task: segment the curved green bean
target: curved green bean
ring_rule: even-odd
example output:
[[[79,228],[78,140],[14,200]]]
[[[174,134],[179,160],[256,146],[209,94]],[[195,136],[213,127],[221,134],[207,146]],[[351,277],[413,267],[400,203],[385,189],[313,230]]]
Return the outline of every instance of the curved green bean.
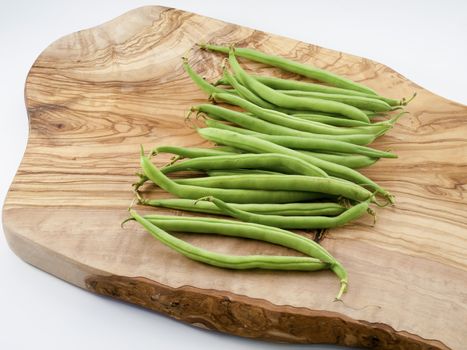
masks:
[[[282,270],[316,271],[330,268],[330,264],[315,258],[307,257],[279,256],[256,255],[246,256],[229,255],[213,252],[197,247],[171,235],[148,220],[138,214],[134,210],[130,210],[130,215],[148,231],[151,235],[162,243],[185,256],[193,260],[205,263],[213,266],[232,269],[259,269]],[[157,225],[164,226],[162,222]]]
[[[274,109],[275,107],[274,105],[264,100],[260,97],[255,94],[247,88],[238,82],[236,78],[227,71],[225,68],[223,75],[229,83],[238,93],[242,98],[247,100],[256,105],[263,107],[263,108]]]
[[[167,237],[164,233],[147,224],[153,222],[159,225],[163,225],[167,230],[191,232],[207,233],[246,238],[264,241],[293,249],[318,260],[317,264],[321,261],[336,274],[340,281],[340,289],[336,299],[340,299],[343,293],[346,291],[348,283],[348,276],[346,271],[342,265],[327,251],[322,246],[307,238],[291,232],[272,227],[255,224],[244,223],[227,220],[208,218],[197,218],[179,217],[175,218],[168,216],[145,216],[144,218],[133,212],[131,216],[144,225],[156,239]],[[175,241],[175,245],[170,239],[174,236],[169,236],[169,242],[166,238],[164,242],[172,243],[171,247],[178,250],[181,254],[193,253],[190,257],[196,260],[200,256],[200,252],[199,248],[194,247],[183,241]],[[211,252],[202,252],[205,263],[212,263],[211,257],[215,257],[214,262],[219,261],[219,256],[224,264],[226,262],[221,255],[213,256]],[[227,259],[227,262],[242,266],[246,262],[232,258]],[[274,268],[285,261],[275,258],[272,264]],[[284,264],[284,269],[291,269],[291,264]],[[261,264],[259,268],[267,268],[268,266]],[[288,262],[298,262],[301,260],[291,260]],[[250,258],[255,261],[257,255]],[[314,260],[308,260],[310,263]],[[208,253],[207,257],[204,253]],[[302,267],[302,263],[298,266]]]
[[[218,92],[231,93],[235,93],[235,90],[228,90],[219,88],[209,83],[195,72],[191,67],[188,62],[188,59],[185,57],[183,57],[183,67],[190,77],[196,84],[199,87],[208,94],[210,95],[213,93]]]
[[[324,70],[278,56],[269,55],[256,50],[245,48],[235,48],[236,55],[255,61],[271,65],[272,66],[310,78],[327,83],[334,86],[366,93],[376,96],[376,92],[365,86],[345,78]],[[221,52],[229,54],[231,47],[208,44],[200,44],[201,48],[213,51]]]

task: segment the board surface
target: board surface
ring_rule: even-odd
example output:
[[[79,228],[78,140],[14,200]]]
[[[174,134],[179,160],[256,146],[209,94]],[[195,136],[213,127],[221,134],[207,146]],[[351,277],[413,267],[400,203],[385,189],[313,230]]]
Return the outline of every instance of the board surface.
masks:
[[[26,152],[3,207],[3,222],[9,245],[18,256],[41,269],[80,287],[146,307],[198,326],[247,337],[294,343],[327,343],[381,349],[463,349],[467,341],[467,199],[467,108],[430,93],[380,63],[174,9],[154,6],[136,9],[100,26],[72,34],[54,42],[39,56],[28,75],[25,91],[30,130]],[[350,285],[342,303],[332,301],[339,285],[331,272],[228,271],[191,261],[166,248],[132,222],[121,230],[120,223],[127,215],[127,208],[133,197],[130,186],[138,169],[139,145],[210,146],[183,122],[190,105],[206,101],[206,95],[195,86],[183,70],[181,56],[191,49],[190,64],[210,81],[219,78],[222,56],[197,50],[197,42],[231,43],[285,56],[315,65],[364,83],[389,97],[419,95],[407,109],[412,113],[374,144],[376,148],[393,150],[400,158],[383,160],[363,172],[396,195],[396,207],[377,209],[378,220],[374,227],[368,219],[331,231],[322,243],[349,271]],[[197,245],[225,253],[292,254],[282,248],[241,239],[184,234],[179,236]],[[250,69],[267,71],[265,66],[241,61]],[[169,157],[161,156],[155,160],[162,165]],[[181,214],[170,210],[158,210],[162,213]]]

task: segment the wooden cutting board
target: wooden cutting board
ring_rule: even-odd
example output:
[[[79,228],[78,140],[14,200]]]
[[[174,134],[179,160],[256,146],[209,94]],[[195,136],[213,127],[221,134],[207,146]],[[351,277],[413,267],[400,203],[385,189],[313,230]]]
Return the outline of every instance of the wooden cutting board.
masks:
[[[175,9],[154,6],[136,9],[100,26],[63,37],[52,44],[37,58],[28,75],[25,91],[30,127],[27,149],[4,206],[3,215],[5,232],[12,250],[25,261],[81,288],[143,306],[197,326],[247,337],[294,343],[327,343],[378,349],[465,349],[467,341],[467,207],[466,194],[467,172],[467,108],[426,91],[380,63]],[[332,302],[339,284],[332,273],[229,271],[191,261],[166,248],[132,222],[121,230],[120,223],[127,215],[127,208],[133,197],[130,185],[139,166],[139,145],[210,146],[183,124],[184,116],[191,105],[206,101],[207,96],[196,87],[182,69],[181,56],[198,42],[231,43],[285,56],[321,67],[364,83],[391,98],[419,93],[408,109],[412,113],[375,144],[377,148],[394,150],[400,157],[394,160],[383,160],[363,172],[391,191],[397,198],[396,206],[377,210],[378,222],[372,227],[369,218],[330,232],[322,244],[348,268],[351,286],[343,302]],[[225,253],[291,254],[282,248],[240,239],[185,234],[180,236],[197,245]],[[190,59],[196,70],[210,80],[219,78],[222,56],[194,49]],[[249,69],[266,70],[265,66],[244,62]],[[158,164],[166,162],[168,157],[156,157]]]

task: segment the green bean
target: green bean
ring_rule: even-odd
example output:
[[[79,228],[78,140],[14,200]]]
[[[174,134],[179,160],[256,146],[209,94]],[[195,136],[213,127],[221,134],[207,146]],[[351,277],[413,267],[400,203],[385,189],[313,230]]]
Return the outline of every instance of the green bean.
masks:
[[[329,202],[317,202],[315,203],[298,203],[276,204],[229,204],[235,208],[250,212],[272,215],[297,216],[312,216],[316,215],[331,216],[340,215],[346,208],[337,203]],[[203,201],[197,201],[186,199],[148,199],[140,198],[139,203],[144,205],[196,212],[221,215],[225,215],[214,203]]]
[[[155,148],[150,152],[154,154],[163,153],[170,153],[178,155],[183,157],[190,158],[207,157],[211,156],[228,155],[232,153],[225,150],[213,148],[180,147],[176,146],[159,146]]]
[[[397,106],[402,104],[402,101],[394,99],[387,98],[382,96],[371,94],[340,88],[333,87],[324,85],[301,81],[277,78],[278,77],[260,76],[254,76],[255,79],[268,86],[274,89],[279,90],[297,90],[304,91],[325,93],[330,94],[335,94],[366,97],[381,100],[385,102],[391,106]],[[218,83],[214,84],[218,86]]]
[[[360,145],[365,145],[370,143],[374,140],[374,136],[367,134],[343,135],[338,135],[336,136],[306,133],[308,137],[304,137],[302,134],[293,133],[293,135],[289,135],[286,137],[291,137],[299,139],[305,139],[329,141],[339,141],[351,144]],[[260,138],[266,139],[269,138],[273,140],[281,138],[286,136],[277,134],[269,135],[254,131],[237,127],[213,120],[207,119],[204,123],[209,127],[230,131],[246,135],[254,136]]]
[[[219,88],[209,83],[195,72],[191,67],[188,62],[187,58],[183,57],[183,66],[185,70],[193,81],[204,91],[210,95],[213,93],[218,92],[231,93],[235,93],[235,90],[228,90]]]
[[[313,92],[292,90],[274,90],[276,91],[290,96],[310,98],[317,98],[344,103],[361,109],[378,112],[384,112],[391,111],[392,107],[384,101],[374,98],[336,94],[329,94],[317,92]]]
[[[280,112],[262,108],[246,100],[234,95],[222,93],[214,93],[211,97],[216,101],[223,102],[240,107],[267,122],[293,129],[305,132],[320,134],[338,135],[365,134],[363,133],[374,134],[379,134],[387,130],[392,126],[389,125],[372,125],[366,124],[367,127],[348,128],[342,127],[338,127],[302,119],[291,116]],[[219,115],[214,112],[215,116],[220,117]]]
[[[243,151],[233,147],[225,146],[217,146],[212,148],[213,150],[220,151],[228,153],[243,153]],[[188,157],[187,157],[185,158],[190,158]]]
[[[280,107],[301,110],[301,109],[315,111],[327,112],[340,114],[349,118],[362,121],[369,123],[369,120],[365,113],[355,107],[339,102],[309,97],[300,97],[290,96],[276,91],[261,83],[250,76],[242,69],[236,60],[233,50],[229,54],[229,62],[238,80],[260,97]]]
[[[329,116],[309,113],[297,113],[292,115],[293,117],[305,120],[317,122],[330,125],[341,127],[359,127],[368,125],[367,123],[350,119],[342,118],[337,118],[333,116]],[[370,125],[381,125],[383,124],[374,123]]]
[[[397,155],[392,153],[378,150],[363,146],[337,140],[305,139],[299,137],[289,136],[263,135],[255,135],[254,136],[277,144],[289,148],[304,151],[328,153],[342,153],[339,155],[344,156],[350,154],[356,159],[358,159],[364,163],[370,162],[371,164],[372,160],[360,157],[362,156],[374,159],[383,158],[397,158]]]
[[[338,227],[343,225],[362,216],[368,211],[369,207],[370,199],[360,203],[352,207],[335,217],[319,216],[294,216],[268,215],[253,213],[241,210],[233,207],[218,198],[212,197],[207,197],[203,200],[208,200],[214,203],[219,209],[233,217],[246,222],[254,223],[281,228],[296,229],[325,229]]]
[[[252,102],[256,105],[266,108],[270,109],[274,109],[275,107],[274,105],[264,100],[255,94],[247,88],[238,82],[236,78],[227,71],[225,68],[223,74],[225,78],[229,83],[239,94],[242,98]]]
[[[373,134],[361,134],[337,135],[321,134],[306,132],[271,123],[245,114],[240,112],[214,105],[206,104],[196,106],[192,106],[192,110],[201,112],[206,114],[210,117],[214,116],[217,119],[221,118],[226,121],[242,126],[247,131],[237,131],[243,133],[254,134],[250,131],[254,131],[258,133],[280,136],[293,136],[305,138],[317,138],[329,140],[337,140],[359,144],[368,144],[374,141],[377,136]]]
[[[232,203],[285,203],[305,201],[313,199],[318,195],[308,192],[286,191],[280,191],[274,190],[270,191],[258,190],[234,190],[218,188],[210,188],[177,184],[173,181],[165,176],[148,158],[142,154],[141,157],[141,165],[144,176],[166,191],[180,198],[195,199],[208,195],[212,195]]]
[[[177,171],[193,170],[236,169],[242,168],[270,170],[294,174],[323,177],[327,177],[326,173],[320,169],[310,164],[303,160],[286,155],[278,154],[266,154],[233,154],[217,156],[202,157],[181,162],[170,165],[162,169],[165,174]]]
[[[330,268],[330,263],[323,262],[316,258],[287,256],[277,256],[259,255],[243,256],[229,255],[213,252],[197,247],[171,235],[150,221],[139,215],[134,210],[130,210],[130,215],[148,231],[151,235],[162,243],[185,256],[193,260],[205,263],[213,266],[232,269],[258,269],[283,270],[317,271]],[[157,224],[163,226],[163,222]]]
[[[353,169],[358,169],[368,167],[372,165],[378,161],[378,158],[371,158],[367,156],[359,155],[339,154],[335,154],[321,153],[309,151],[300,151],[306,154],[330,162],[344,166]]]
[[[342,265],[327,251],[322,246],[307,238],[294,233],[276,228],[261,225],[244,223],[227,220],[208,218],[190,218],[186,217],[154,216],[154,215],[142,217],[136,214],[136,217],[145,224],[144,226],[150,229],[150,233],[159,239],[158,231],[147,224],[153,222],[159,225],[163,225],[167,230],[219,234],[229,236],[240,237],[264,241],[290,248],[316,259],[326,264],[336,275],[339,278],[341,287],[336,299],[340,299],[343,293],[346,291],[348,283],[348,276],[346,271]],[[184,241],[175,241],[175,248],[180,248],[179,253],[194,252],[194,258],[198,257],[199,250],[191,251],[190,246],[186,246]],[[212,263],[210,251],[203,262]],[[241,261],[233,259],[227,261],[237,264]],[[273,264],[267,267],[276,267],[279,264]],[[277,259],[277,263],[283,262],[283,259]],[[258,267],[266,268],[263,264]],[[290,267],[289,263],[284,265]],[[188,251],[183,249],[188,247]],[[162,238],[166,237],[162,234]],[[298,260],[291,260],[295,262]],[[170,239],[175,237],[171,236]]]
[[[266,140],[285,147],[297,150],[320,151],[327,153],[332,152],[356,154],[374,158],[397,158],[397,155],[392,153],[378,150],[363,146],[337,140],[313,138],[305,138],[293,136],[287,136],[269,135],[258,133],[245,133],[246,135],[250,135],[261,139]],[[231,127],[221,129],[235,131],[239,128]],[[217,127],[219,122],[214,123],[208,123]]]
[[[170,153],[175,154],[179,157],[186,158],[190,158],[205,157],[223,155],[228,155],[232,153],[233,149],[232,147],[225,147],[227,146],[212,148],[200,148],[192,147],[188,148],[175,146],[161,146],[154,148],[151,152],[151,154],[166,153]],[[148,179],[144,174],[141,174],[139,181],[133,184],[134,190],[138,190]]]
[[[234,189],[267,190],[279,190],[298,191],[318,193],[323,193],[336,196],[342,196],[355,201],[364,201],[372,196],[371,192],[356,184],[345,182],[335,179],[310,176],[281,174],[277,175],[265,175],[255,174],[253,175],[243,175],[223,176],[209,177],[187,178],[174,180],[178,184],[213,188]]]
[[[205,171],[208,176],[219,176],[234,175],[238,174],[242,175],[249,174],[249,175],[256,174],[264,174],[273,175],[282,174],[282,173],[270,171],[253,169],[237,169],[235,170],[209,170]]]
[[[269,55],[256,50],[245,48],[235,48],[236,55],[255,61],[271,65],[272,66],[310,78],[327,83],[334,86],[366,93],[376,95],[376,92],[369,88],[345,78],[324,70],[308,65],[277,56]],[[228,54],[231,47],[208,44],[200,44],[200,47],[208,50],[222,52]]]
[[[221,143],[225,145],[231,146],[255,153],[276,153],[289,155],[306,161],[317,166],[323,170],[329,175],[334,176],[348,180],[360,185],[369,187],[386,197],[389,202],[393,204],[393,197],[385,190],[370,179],[356,171],[343,166],[319,159],[315,157],[301,153],[285,147],[277,145],[271,142],[248,135],[244,135],[225,130],[213,128],[202,128],[197,131],[202,137],[213,142]]]

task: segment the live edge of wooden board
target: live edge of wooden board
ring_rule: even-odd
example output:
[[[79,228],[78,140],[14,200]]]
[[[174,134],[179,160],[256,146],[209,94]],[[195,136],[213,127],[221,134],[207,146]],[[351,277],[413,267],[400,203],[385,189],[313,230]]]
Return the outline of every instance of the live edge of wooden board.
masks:
[[[467,226],[466,222],[467,144],[467,108],[428,92],[387,67],[373,61],[174,9],[154,6],[135,9],[103,25],[66,36],[53,43],[37,58],[28,75],[25,91],[30,128],[27,149],[3,207],[3,222],[7,239],[12,250],[25,261],[79,287],[145,307],[197,326],[242,336],[280,342],[303,343],[325,343],[377,349],[464,349],[467,342]],[[210,146],[182,121],[190,105],[206,101],[207,96],[196,87],[182,69],[181,57],[191,48],[190,63],[210,81],[220,77],[221,55],[204,52],[195,47],[198,42],[231,43],[285,56],[321,67],[364,83],[390,98],[419,94],[407,109],[412,113],[401,120],[393,130],[375,143],[376,148],[393,150],[400,158],[383,160],[363,172],[396,195],[395,207],[377,209],[377,223],[373,227],[369,218],[330,232],[322,244],[348,268],[350,287],[342,302],[333,302],[339,284],[332,273],[229,271],[194,262],[175,253],[152,238],[135,224],[129,223],[121,230],[120,223],[127,215],[127,208],[133,197],[130,186],[139,167],[138,156],[140,143],[149,148],[156,145]],[[281,248],[247,240],[184,234],[182,238],[195,244],[222,252],[245,254],[293,254]],[[261,65],[242,61],[250,69],[289,76]],[[167,162],[168,154],[156,157],[158,165]],[[179,211],[158,211],[181,215]],[[157,196],[168,195],[153,189]]]

